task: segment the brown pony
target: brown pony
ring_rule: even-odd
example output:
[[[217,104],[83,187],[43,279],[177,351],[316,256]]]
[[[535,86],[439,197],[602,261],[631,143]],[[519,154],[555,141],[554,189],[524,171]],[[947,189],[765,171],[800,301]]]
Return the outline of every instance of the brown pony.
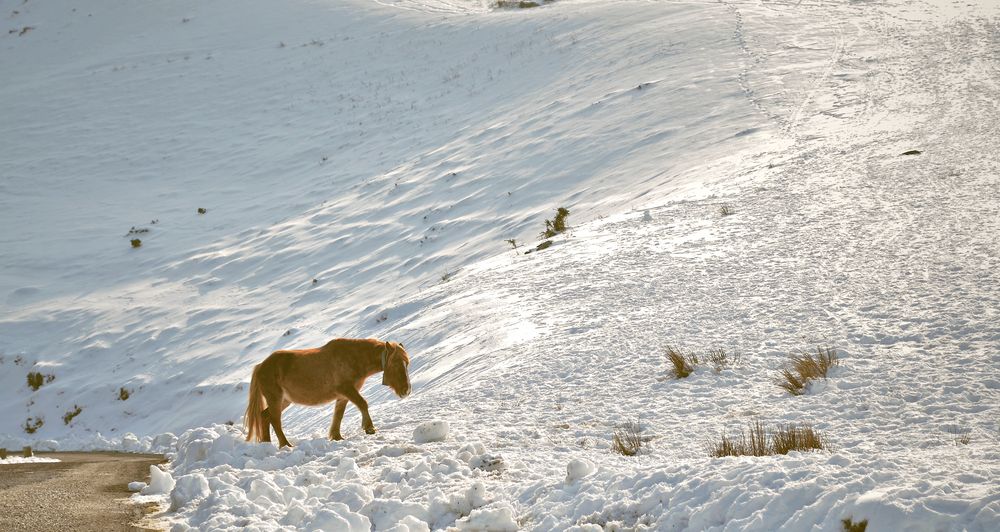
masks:
[[[319,348],[276,351],[254,368],[249,391],[249,403],[243,418],[248,440],[270,442],[270,427],[274,428],[280,447],[291,446],[281,428],[281,412],[292,403],[314,406],[337,400],[329,435],[332,440],[341,440],[340,426],[348,401],[354,404],[362,414],[362,427],[367,434],[374,434],[376,430],[369,414],[367,402],[359,392],[367,378],[379,372],[383,372],[382,384],[390,387],[401,398],[407,396],[411,389],[408,371],[409,357],[401,344],[370,339],[336,339]]]

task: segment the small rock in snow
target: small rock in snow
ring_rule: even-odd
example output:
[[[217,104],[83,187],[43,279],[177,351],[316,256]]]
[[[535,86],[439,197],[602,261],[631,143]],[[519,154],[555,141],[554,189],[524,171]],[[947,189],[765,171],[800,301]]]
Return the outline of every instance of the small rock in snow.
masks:
[[[127,487],[129,491],[135,492],[143,490],[147,485],[145,482],[135,481],[129,483]]]
[[[442,420],[437,420],[423,423],[417,426],[413,433],[413,439],[415,443],[419,444],[431,442],[442,441],[447,438],[449,431],[449,426],[447,422]]]
[[[594,471],[594,464],[584,459],[572,459],[567,466],[567,473],[566,482],[571,483],[575,482],[585,477]]]
[[[483,455],[473,458],[469,461],[470,467],[490,472],[494,471],[499,472],[506,470],[506,465],[502,456],[497,455],[483,454]]]
[[[653,219],[651,215],[649,210],[648,209],[644,211],[642,221],[647,222],[652,221]]]

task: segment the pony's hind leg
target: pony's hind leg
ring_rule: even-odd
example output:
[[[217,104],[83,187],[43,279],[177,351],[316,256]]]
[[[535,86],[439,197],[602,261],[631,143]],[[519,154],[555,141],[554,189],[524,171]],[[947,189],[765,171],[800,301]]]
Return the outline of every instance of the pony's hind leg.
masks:
[[[270,424],[274,429],[280,447],[291,446],[283,432],[281,424],[281,416],[282,410],[289,404],[283,400],[281,388],[277,388],[277,393],[271,390],[265,391],[265,398],[269,406],[267,409]],[[281,406],[277,408],[272,408],[272,405]]]
[[[261,441],[264,442],[270,442],[271,440],[270,434],[272,425],[270,417],[270,407],[265,408],[262,414],[264,420],[265,428]],[[281,413],[291,404],[289,400],[282,399],[281,408]]]
[[[346,409],[347,401],[346,399],[338,399],[336,402],[332,423],[330,428],[329,437],[332,440],[339,440],[343,439],[340,430],[342,420]]]
[[[271,425],[269,411],[270,413],[270,407],[263,409],[261,414],[264,421],[262,429],[263,430],[260,441],[263,442],[271,442]]]

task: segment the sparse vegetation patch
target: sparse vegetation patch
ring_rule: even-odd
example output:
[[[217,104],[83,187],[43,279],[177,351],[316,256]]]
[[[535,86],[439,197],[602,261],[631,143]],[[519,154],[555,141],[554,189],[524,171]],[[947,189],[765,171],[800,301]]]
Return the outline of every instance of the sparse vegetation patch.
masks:
[[[64,424],[69,425],[73,419],[77,416],[82,412],[82,408],[75,404],[73,409],[65,413],[63,417]]]
[[[51,374],[44,375],[39,372],[29,372],[27,376],[27,383],[29,387],[31,387],[33,391],[37,391],[43,384],[52,382],[55,378],[55,376]]]
[[[118,394],[118,400],[124,401],[128,400],[131,394],[131,392],[127,389],[125,387],[121,387]]]
[[[33,434],[40,428],[44,425],[44,421],[42,417],[31,417],[27,418],[23,426],[24,431],[29,434]]]

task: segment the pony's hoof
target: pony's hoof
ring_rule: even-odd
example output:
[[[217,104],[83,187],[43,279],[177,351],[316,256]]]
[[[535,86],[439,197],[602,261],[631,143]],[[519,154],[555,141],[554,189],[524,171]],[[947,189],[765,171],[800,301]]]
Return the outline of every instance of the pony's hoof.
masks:
[[[368,427],[364,429],[365,433],[371,435],[376,433],[378,431],[373,427]]]
[[[336,435],[331,435],[330,438],[331,441],[338,441],[343,440],[343,437],[339,434],[334,434]]]

